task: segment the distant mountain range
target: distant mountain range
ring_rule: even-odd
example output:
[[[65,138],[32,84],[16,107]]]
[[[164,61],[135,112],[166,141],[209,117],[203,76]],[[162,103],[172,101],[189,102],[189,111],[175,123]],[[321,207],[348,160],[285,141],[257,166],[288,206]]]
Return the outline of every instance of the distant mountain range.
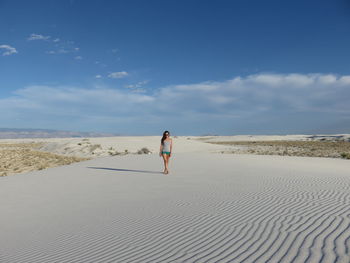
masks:
[[[82,132],[64,131],[44,129],[22,129],[4,128],[0,128],[0,139],[7,139],[30,138],[65,138],[88,137],[102,137],[121,136],[118,134],[101,133],[89,132]]]

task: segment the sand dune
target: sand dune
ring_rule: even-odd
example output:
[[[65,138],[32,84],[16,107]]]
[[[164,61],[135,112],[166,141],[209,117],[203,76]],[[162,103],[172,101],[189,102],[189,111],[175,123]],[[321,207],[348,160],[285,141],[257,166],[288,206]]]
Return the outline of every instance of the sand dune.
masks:
[[[0,178],[0,202],[2,209],[0,247],[0,261],[5,263],[76,262],[269,262],[350,262],[350,168],[348,160],[294,157],[184,153],[175,153],[171,165],[171,176],[161,175],[161,159],[155,155],[131,155],[101,158],[26,174]]]
[[[83,158],[66,156],[59,155],[48,152],[44,152],[36,150],[41,144],[29,143],[0,143],[0,176],[4,176],[13,174],[45,169],[48,168],[57,166],[70,164],[76,162],[87,160],[87,158]]]

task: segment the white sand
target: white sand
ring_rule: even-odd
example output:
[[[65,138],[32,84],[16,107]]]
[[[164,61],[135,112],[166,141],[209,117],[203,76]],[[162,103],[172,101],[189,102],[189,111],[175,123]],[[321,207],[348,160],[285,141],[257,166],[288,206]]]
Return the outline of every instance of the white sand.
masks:
[[[337,159],[267,156],[210,154],[206,153],[175,153],[171,162],[171,174],[167,176],[159,173],[163,161],[156,155],[132,155],[98,158],[93,160],[31,173],[0,178],[1,233],[0,238],[0,263],[81,262],[153,262],[346,262],[350,262],[350,161]]]

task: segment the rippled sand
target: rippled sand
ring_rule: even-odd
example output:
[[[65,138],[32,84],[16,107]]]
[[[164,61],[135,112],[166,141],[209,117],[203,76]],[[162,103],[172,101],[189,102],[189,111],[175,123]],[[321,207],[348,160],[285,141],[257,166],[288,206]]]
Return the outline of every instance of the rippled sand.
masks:
[[[36,263],[59,262],[91,263],[122,262],[144,263],[203,262],[213,263],[244,262],[248,263],[283,262],[333,262],[350,263],[350,167],[347,159],[224,154],[174,153],[170,166],[170,175],[160,174],[162,161],[158,155],[133,155],[106,157],[21,175],[0,178],[0,205],[1,209],[0,262],[5,263]]]

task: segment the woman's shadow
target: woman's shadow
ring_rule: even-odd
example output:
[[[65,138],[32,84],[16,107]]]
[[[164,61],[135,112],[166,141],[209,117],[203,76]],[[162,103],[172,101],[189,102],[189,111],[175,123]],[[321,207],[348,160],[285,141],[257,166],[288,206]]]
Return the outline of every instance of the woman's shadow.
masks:
[[[162,172],[156,171],[139,170],[127,169],[110,168],[100,167],[88,167],[86,168],[94,169],[109,170],[113,171],[126,172],[133,172],[142,173],[159,174],[163,174]]]

